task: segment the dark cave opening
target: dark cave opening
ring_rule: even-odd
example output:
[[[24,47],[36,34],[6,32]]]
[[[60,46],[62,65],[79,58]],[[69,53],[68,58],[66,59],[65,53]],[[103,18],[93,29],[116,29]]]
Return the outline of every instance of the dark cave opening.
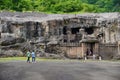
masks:
[[[64,26],[63,29],[63,34],[66,35],[67,33],[67,26]]]
[[[93,28],[85,28],[85,32],[87,32],[87,34],[93,34],[94,31]]]
[[[78,33],[80,28],[71,28],[71,33],[73,34],[77,34]]]

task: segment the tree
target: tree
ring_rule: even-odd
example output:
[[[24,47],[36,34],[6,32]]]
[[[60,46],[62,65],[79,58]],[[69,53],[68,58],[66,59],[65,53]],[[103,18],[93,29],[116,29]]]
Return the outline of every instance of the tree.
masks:
[[[21,12],[24,11],[40,11],[44,12],[59,13],[66,13],[81,12],[113,12],[120,11],[120,1],[118,0],[0,0],[0,10],[6,10],[21,11]]]

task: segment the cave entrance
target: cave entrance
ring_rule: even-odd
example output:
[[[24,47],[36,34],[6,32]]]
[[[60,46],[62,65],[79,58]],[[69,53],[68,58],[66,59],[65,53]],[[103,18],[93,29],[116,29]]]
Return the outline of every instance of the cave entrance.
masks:
[[[67,26],[64,26],[63,29],[63,34],[66,35],[67,33]]]
[[[73,34],[77,34],[78,33],[80,28],[71,28],[71,33]]]
[[[94,51],[95,43],[86,43],[87,45],[86,56],[92,56]]]
[[[88,35],[89,33],[89,35],[94,33],[94,32],[93,28],[85,28],[85,33],[86,31]]]

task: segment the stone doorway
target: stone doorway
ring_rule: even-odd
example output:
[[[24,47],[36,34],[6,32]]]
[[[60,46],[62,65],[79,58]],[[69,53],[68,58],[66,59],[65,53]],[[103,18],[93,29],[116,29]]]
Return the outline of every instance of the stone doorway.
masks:
[[[93,54],[96,55],[98,55],[98,50],[99,46],[98,42],[88,42],[84,43],[84,47],[83,45],[84,48],[84,52],[85,50],[84,55],[89,56],[93,56]]]
[[[94,53],[95,43],[86,43],[86,56],[93,56]]]

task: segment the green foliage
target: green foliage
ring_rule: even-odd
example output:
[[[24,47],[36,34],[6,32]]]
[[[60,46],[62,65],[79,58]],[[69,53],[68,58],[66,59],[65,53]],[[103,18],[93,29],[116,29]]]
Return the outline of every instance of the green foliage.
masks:
[[[120,1],[118,0],[0,0],[0,10],[16,11],[22,11],[20,12],[29,11],[36,11],[43,12],[58,13],[69,13],[84,12],[120,12]]]
[[[74,12],[82,10],[82,8],[81,4],[83,3],[79,2],[79,3],[76,1],[65,1],[67,2],[62,3],[64,2],[61,2],[53,6],[54,7],[53,10],[56,11],[60,11],[64,13]]]

